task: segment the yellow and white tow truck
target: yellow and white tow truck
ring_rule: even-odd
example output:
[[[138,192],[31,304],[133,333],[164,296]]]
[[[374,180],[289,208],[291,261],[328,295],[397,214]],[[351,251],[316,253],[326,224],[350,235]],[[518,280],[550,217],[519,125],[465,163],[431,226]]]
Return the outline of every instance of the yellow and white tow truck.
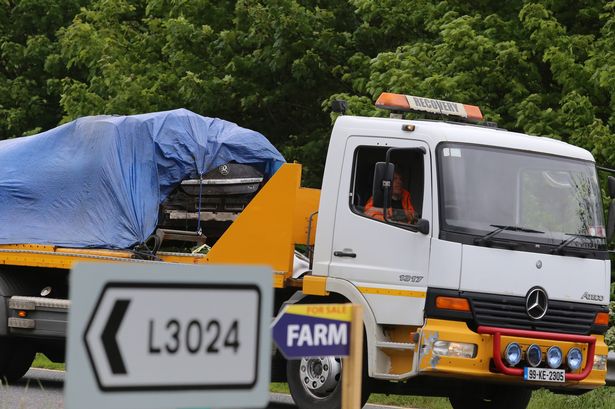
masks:
[[[578,394],[605,384],[607,352],[604,336],[608,323],[610,264],[606,245],[613,232],[606,232],[595,162],[588,151],[553,139],[510,132],[496,127],[460,122],[402,119],[405,112],[415,110],[467,120],[483,120],[479,107],[446,101],[384,93],[376,105],[392,111],[394,118],[339,116],[332,130],[321,190],[302,188],[300,164],[284,164],[261,189],[206,254],[156,253],[157,261],[140,260],[130,250],[74,249],[24,243],[0,246],[0,294],[6,302],[0,303],[0,373],[11,380],[23,376],[37,350],[57,361],[63,360],[68,300],[67,277],[74,262],[189,263],[238,263],[270,265],[274,271],[275,312],[286,303],[350,302],[363,305],[365,329],[364,399],[372,392],[447,396],[456,408],[526,408],[533,389],[544,387],[560,393]],[[274,351],[271,380],[288,381],[294,401],[302,408],[339,408],[341,364],[336,356],[287,361]],[[305,257],[296,254],[297,245],[307,250]]]

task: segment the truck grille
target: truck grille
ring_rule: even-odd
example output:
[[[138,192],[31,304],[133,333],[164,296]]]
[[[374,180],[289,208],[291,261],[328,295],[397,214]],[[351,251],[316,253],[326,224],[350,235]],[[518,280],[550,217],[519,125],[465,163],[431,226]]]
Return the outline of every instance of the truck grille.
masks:
[[[466,293],[470,301],[475,320],[477,325],[492,326],[540,331],[569,333],[574,334],[589,334],[593,324],[596,313],[605,309],[601,306],[550,300],[546,315],[537,321],[528,317],[525,307],[525,298],[521,297],[487,295],[474,293],[470,295]]]

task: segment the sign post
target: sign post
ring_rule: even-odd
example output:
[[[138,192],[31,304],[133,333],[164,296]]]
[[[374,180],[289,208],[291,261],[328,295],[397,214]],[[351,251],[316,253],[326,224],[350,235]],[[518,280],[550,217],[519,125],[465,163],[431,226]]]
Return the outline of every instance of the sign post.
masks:
[[[350,356],[343,358],[343,366],[344,370],[342,378],[342,409],[361,409],[361,403],[362,376],[363,346],[363,310],[361,305],[352,305],[350,343]]]
[[[270,376],[270,334],[268,326],[272,312],[272,270],[262,267],[236,266],[203,266],[149,263],[133,264],[79,264],[71,272],[71,304],[69,326],[66,395],[66,408],[146,408],[157,409],[199,407],[265,407],[269,400],[268,388]]]
[[[342,394],[342,409],[359,409],[361,405],[361,391],[363,347],[363,311],[362,306],[354,304],[296,304],[285,306],[272,325],[273,339],[284,356],[288,359],[298,359],[308,357],[335,356],[343,357]]]

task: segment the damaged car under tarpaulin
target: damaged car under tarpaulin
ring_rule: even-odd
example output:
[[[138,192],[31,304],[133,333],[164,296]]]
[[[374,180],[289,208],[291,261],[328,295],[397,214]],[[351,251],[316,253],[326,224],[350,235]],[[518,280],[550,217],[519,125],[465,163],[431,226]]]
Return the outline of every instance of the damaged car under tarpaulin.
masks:
[[[0,244],[33,243],[68,247],[129,248],[146,240],[156,229],[160,205],[183,180],[196,178],[221,165],[228,163],[250,164],[261,170],[267,180],[284,162],[282,155],[259,133],[220,119],[204,117],[184,109],[170,111],[129,116],[99,116],[85,117],[33,136],[0,141]]]

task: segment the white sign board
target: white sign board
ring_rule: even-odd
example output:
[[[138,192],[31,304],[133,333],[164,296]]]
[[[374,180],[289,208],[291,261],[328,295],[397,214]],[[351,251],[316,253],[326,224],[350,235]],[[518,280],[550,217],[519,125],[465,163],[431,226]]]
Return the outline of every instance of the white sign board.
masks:
[[[71,272],[71,307],[69,317],[69,330],[65,404],[68,409],[87,408],[141,408],[156,409],[208,407],[265,407],[269,401],[270,357],[270,337],[269,324],[272,314],[272,270],[264,267],[234,266],[201,266],[145,262],[136,264],[79,264]]]

